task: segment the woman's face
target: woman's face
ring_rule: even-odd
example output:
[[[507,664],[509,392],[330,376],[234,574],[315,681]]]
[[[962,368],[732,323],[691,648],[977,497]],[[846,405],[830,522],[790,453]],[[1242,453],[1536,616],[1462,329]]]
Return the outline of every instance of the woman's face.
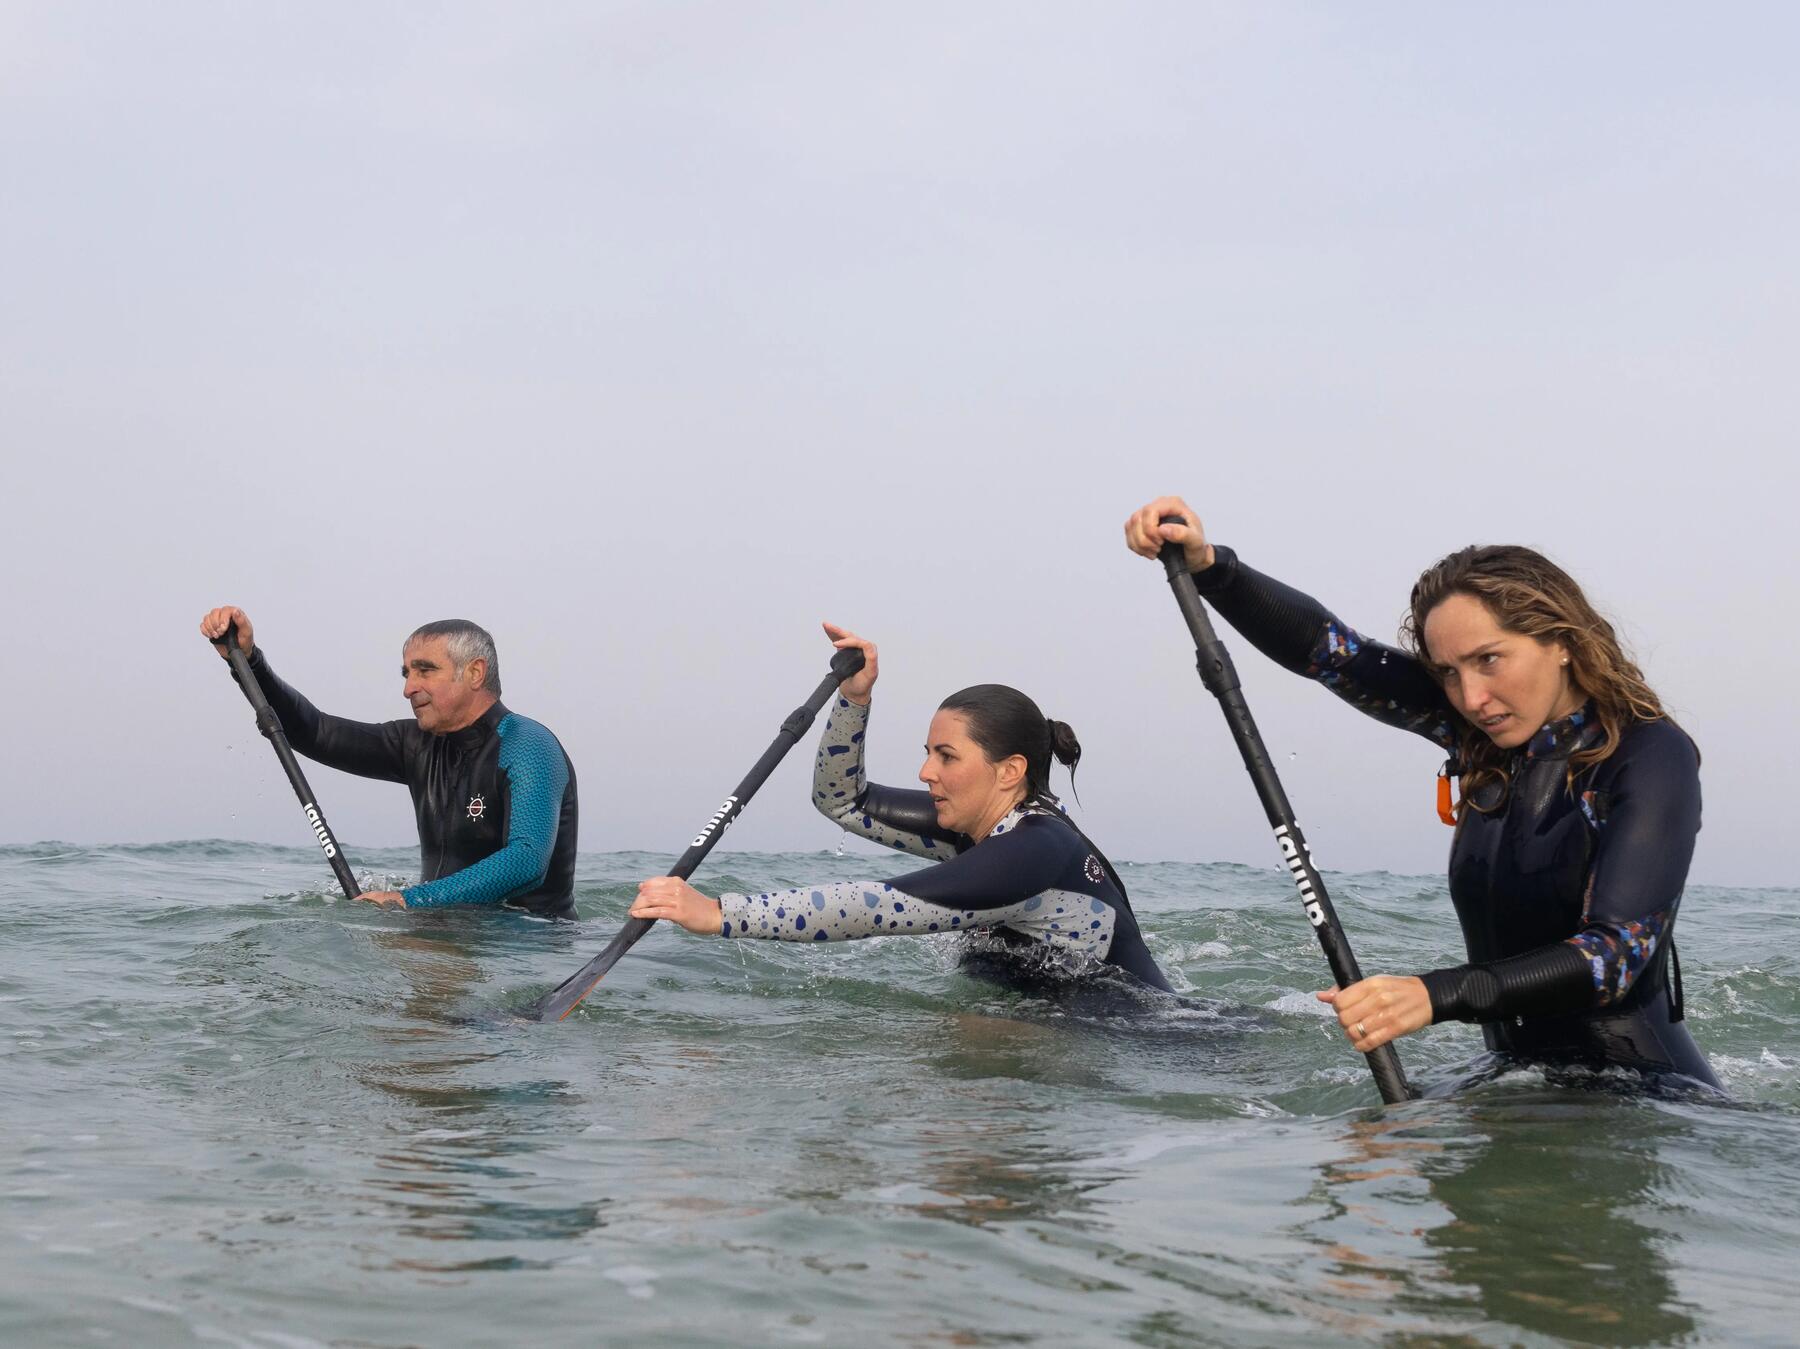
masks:
[[[1024,756],[1012,756],[995,764],[969,735],[966,716],[958,711],[940,709],[934,716],[928,731],[925,760],[918,775],[931,796],[940,828],[981,840],[1021,798],[1025,767]]]
[[[1429,664],[1456,710],[1504,749],[1524,745],[1541,727],[1580,708],[1585,697],[1570,678],[1568,650],[1559,642],[1547,642],[1503,629],[1486,605],[1472,596],[1455,593],[1438,604],[1426,617],[1424,635]]]

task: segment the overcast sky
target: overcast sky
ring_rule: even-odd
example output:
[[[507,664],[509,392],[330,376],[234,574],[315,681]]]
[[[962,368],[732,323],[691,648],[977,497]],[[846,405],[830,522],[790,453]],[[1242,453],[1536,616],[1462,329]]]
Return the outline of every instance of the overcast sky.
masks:
[[[680,848],[826,669],[820,618],[851,624],[883,645],[869,764],[875,779],[910,784],[929,713],[947,691],[985,679],[1018,684],[1083,737],[1080,819],[1115,857],[1273,862],[1273,844],[1157,567],[1124,552],[1121,521],[1152,494],[1185,492],[1218,540],[1389,640],[1421,568],[1467,542],[1525,541],[1559,558],[1620,623],[1657,689],[1703,747],[1706,811],[1696,881],[1791,884],[1783,852],[1794,758],[1800,163],[1791,5],[913,4],[0,5],[0,405],[11,726],[0,796],[0,842],[310,838],[271,753],[195,625],[213,603],[244,605],[275,667],[330,712],[400,717],[399,644],[419,621],[468,615],[498,636],[509,705],[550,725],[578,765],[585,850]],[[1332,868],[1440,871],[1450,837],[1432,811],[1438,756],[1233,642],[1249,695],[1321,863]],[[830,848],[837,832],[808,808],[809,749],[795,752],[729,838],[734,848]],[[314,788],[351,847],[414,840],[405,791],[315,768]]]

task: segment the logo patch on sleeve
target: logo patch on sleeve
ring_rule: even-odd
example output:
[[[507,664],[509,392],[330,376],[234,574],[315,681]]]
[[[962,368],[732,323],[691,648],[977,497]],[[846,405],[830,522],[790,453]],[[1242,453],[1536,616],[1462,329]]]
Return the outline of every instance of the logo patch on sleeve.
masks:
[[[476,794],[471,799],[467,807],[467,817],[471,820],[478,820],[485,815],[485,803],[482,795]]]
[[[1097,856],[1091,854],[1087,857],[1084,867],[1084,873],[1091,883],[1100,884],[1105,880],[1105,873],[1101,863]]]

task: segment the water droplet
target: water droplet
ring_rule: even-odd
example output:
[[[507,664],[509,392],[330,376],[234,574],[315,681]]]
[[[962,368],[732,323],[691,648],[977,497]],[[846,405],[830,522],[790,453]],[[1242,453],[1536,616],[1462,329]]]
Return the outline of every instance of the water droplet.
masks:
[[[835,856],[840,858],[844,856],[845,840],[847,835],[847,831],[840,833],[835,852]]]
[[[1297,760],[1297,752],[1290,751],[1288,758],[1291,762]]]

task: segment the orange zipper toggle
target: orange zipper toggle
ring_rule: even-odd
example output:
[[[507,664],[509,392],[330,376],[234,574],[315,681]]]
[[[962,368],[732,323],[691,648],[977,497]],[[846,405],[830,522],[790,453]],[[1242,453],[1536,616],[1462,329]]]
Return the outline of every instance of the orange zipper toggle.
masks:
[[[1437,775],[1437,812],[1440,819],[1447,826],[1455,826],[1457,822],[1456,816],[1452,803],[1452,798],[1449,765],[1447,762]]]

